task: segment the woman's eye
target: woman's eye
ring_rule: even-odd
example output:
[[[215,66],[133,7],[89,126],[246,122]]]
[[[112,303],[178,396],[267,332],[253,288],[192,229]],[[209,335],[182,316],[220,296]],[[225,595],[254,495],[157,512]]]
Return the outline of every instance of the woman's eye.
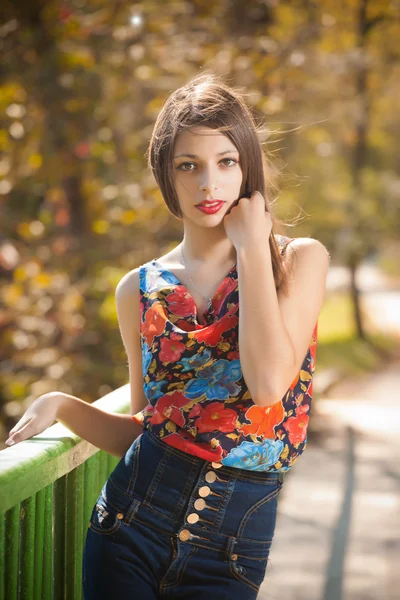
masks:
[[[181,167],[185,167],[187,165],[195,165],[195,163],[191,162],[187,162],[180,164],[177,168],[177,169],[185,171],[190,171],[194,169],[185,169]],[[232,165],[226,165],[228,166],[232,166],[236,164],[237,164],[238,161],[234,159],[230,158],[226,158],[219,162],[231,161]]]

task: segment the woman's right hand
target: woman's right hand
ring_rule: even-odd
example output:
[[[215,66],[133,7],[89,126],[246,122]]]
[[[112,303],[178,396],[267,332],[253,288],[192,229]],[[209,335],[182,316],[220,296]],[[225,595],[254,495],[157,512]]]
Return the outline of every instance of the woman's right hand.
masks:
[[[9,437],[4,443],[10,446],[14,444],[25,440],[40,433],[52,425],[57,418],[57,414],[59,407],[64,399],[64,394],[61,392],[51,392],[39,396],[28,408],[24,414],[14,427],[9,431]]]

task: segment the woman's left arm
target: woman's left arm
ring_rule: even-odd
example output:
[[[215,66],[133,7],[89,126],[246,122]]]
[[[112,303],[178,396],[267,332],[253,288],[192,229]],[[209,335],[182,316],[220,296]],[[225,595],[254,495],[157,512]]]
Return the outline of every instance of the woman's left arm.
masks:
[[[330,256],[323,243],[311,238],[296,238],[286,248],[286,261],[289,272],[288,296],[276,290],[272,267],[272,261],[269,243],[258,246],[249,245],[240,247],[237,252],[237,264],[239,284],[239,304],[240,308],[239,329],[239,349],[242,372],[253,401],[260,406],[271,406],[282,399],[298,373],[305,358],[324,298],[327,272],[329,267]]]

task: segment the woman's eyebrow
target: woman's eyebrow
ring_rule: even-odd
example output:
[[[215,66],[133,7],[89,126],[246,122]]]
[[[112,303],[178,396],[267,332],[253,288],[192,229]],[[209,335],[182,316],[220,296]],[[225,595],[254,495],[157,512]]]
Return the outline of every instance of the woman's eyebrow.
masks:
[[[175,156],[174,157],[174,158],[185,157],[196,158],[200,158],[196,155],[187,153],[182,153]],[[230,149],[217,153],[216,156],[218,156],[223,155],[229,153],[238,153],[238,150],[234,149]]]

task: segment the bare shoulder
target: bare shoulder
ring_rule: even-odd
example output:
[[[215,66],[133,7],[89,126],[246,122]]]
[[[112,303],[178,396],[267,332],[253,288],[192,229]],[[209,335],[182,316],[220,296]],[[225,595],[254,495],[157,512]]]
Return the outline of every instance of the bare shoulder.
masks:
[[[138,292],[140,285],[140,267],[138,267],[133,269],[124,275],[118,283],[116,289],[116,295],[123,297],[128,294]]]
[[[313,238],[300,237],[293,239],[287,246],[284,260],[285,264],[292,276],[299,278],[304,282],[307,273],[309,273],[311,278],[315,283],[318,278],[321,282],[321,286],[325,284],[326,277],[329,269],[331,257],[327,248],[320,241]]]
[[[140,322],[139,318],[140,314],[139,308],[140,300],[140,267],[137,267],[125,274],[118,283],[115,292],[116,303],[119,320],[129,320],[137,332],[140,327]]]
[[[298,238],[294,238],[288,245],[285,253],[287,262],[293,266],[298,260],[305,265],[315,265],[316,262],[318,265],[329,267],[331,257],[329,252],[322,242],[314,238],[306,237],[300,237]]]

